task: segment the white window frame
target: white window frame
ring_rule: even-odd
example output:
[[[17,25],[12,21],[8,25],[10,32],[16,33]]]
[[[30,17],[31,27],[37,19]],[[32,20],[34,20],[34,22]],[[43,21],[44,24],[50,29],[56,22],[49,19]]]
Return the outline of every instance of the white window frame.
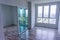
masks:
[[[47,3],[35,4],[35,26],[43,26],[48,27],[48,26],[53,28],[58,28],[58,24],[59,12],[59,2],[56,2],[52,3]],[[56,24],[49,24],[41,23],[37,23],[37,9],[38,11],[37,7],[40,6],[44,6],[45,5],[49,5],[49,9],[50,9],[50,5],[57,5],[57,8],[56,11],[57,9],[56,14],[57,12],[56,16],[57,14],[56,20]],[[50,12],[49,11],[49,13],[50,13]],[[43,15],[43,14],[42,13],[42,15]],[[50,14],[49,15],[50,17]],[[47,26],[46,26],[46,25],[47,25]]]
[[[49,19],[56,19],[56,17],[54,18],[50,18],[50,10],[51,6],[54,5],[58,6],[55,4],[53,4],[51,5],[43,5],[42,8],[43,6],[42,11],[42,17],[38,17],[38,16],[37,14],[37,18],[42,18],[43,21],[43,19],[43,18],[47,18],[48,20],[49,21]],[[48,17],[44,17],[44,6],[49,6],[49,8]],[[54,24],[52,23],[50,23],[50,24]],[[37,11],[38,14],[38,9]],[[38,8],[38,6],[36,7]],[[42,20],[42,24],[43,22]],[[48,21],[48,25],[49,23]],[[39,6],[40,6],[40,5],[39,4]],[[56,8],[56,10],[57,10],[57,9]],[[55,24],[56,24],[56,23],[55,22]]]

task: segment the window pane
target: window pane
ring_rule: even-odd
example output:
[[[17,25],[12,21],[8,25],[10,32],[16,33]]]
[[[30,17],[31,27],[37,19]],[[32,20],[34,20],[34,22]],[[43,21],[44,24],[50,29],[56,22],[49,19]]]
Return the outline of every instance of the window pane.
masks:
[[[49,6],[44,6],[44,17],[48,17],[49,10]]]
[[[56,24],[56,19],[49,19],[49,24]]]
[[[26,8],[26,17],[28,17],[28,10]]]
[[[25,18],[26,24],[26,28],[28,25],[28,9],[26,9],[26,20]]]
[[[37,18],[37,22],[39,23],[42,23],[42,18]]]
[[[42,6],[38,6],[38,17],[42,17]]]
[[[23,14],[24,9],[20,9],[20,15],[22,18]]]
[[[43,18],[43,23],[48,23],[48,18]]]
[[[51,5],[50,12],[50,18],[55,18],[56,16],[56,5]]]

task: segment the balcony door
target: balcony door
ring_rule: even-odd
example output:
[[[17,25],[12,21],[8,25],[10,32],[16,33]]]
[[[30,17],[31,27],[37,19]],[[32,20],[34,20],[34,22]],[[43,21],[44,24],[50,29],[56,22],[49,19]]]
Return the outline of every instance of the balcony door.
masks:
[[[18,29],[20,35],[22,33],[27,30],[25,29],[28,29],[28,10],[23,8],[18,8]]]
[[[57,28],[57,24],[58,20],[57,22],[58,18],[58,16],[57,9],[58,11],[57,6],[56,4],[48,5],[50,4],[46,5],[37,5],[36,8],[36,26],[41,26],[53,28]]]

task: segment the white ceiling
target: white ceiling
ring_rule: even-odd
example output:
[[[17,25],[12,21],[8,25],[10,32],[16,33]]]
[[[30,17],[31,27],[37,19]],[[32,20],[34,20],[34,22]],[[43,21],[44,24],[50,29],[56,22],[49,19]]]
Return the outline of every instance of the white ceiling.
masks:
[[[60,0],[29,0],[27,1],[34,2],[55,2],[60,1]]]

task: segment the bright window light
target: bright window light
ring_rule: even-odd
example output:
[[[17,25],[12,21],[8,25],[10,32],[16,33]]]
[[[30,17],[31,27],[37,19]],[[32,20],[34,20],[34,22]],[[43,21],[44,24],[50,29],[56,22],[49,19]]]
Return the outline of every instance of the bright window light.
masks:
[[[56,16],[56,5],[51,5],[50,12],[50,18],[55,18]]]
[[[48,19],[49,10],[49,6],[44,6],[44,17],[47,17]]]
[[[39,23],[42,23],[42,18],[37,18],[37,22]]]
[[[42,17],[42,6],[38,6],[38,17]]]

